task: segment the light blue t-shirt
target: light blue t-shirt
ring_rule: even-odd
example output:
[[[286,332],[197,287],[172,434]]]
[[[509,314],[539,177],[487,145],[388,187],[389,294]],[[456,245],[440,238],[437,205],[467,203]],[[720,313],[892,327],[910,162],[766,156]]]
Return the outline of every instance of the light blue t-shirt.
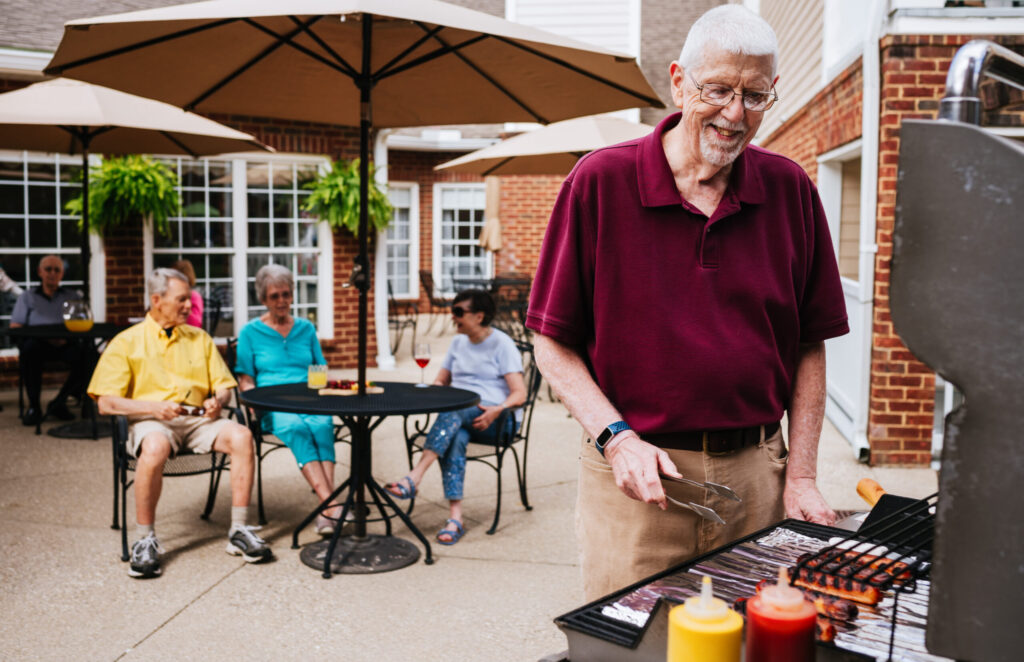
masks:
[[[267,386],[292,383],[306,382],[309,364],[326,364],[313,324],[306,319],[296,318],[286,338],[257,318],[247,323],[240,333],[237,350],[236,372],[254,377],[257,386]]]
[[[490,335],[478,344],[473,344],[465,334],[456,335],[441,366],[452,374],[451,386],[477,392],[483,405],[499,405],[506,399],[510,391],[504,376],[510,373],[523,371],[521,355],[513,340],[502,331],[492,328]],[[516,421],[522,420],[522,409],[516,409]]]

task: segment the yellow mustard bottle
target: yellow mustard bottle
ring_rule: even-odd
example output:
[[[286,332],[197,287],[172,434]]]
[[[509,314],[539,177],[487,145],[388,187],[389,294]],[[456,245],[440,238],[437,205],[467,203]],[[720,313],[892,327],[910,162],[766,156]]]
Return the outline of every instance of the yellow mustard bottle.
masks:
[[[728,607],[724,601],[713,597],[711,577],[705,576],[702,581],[701,595],[687,599],[684,604],[675,606],[669,613],[669,624],[667,654],[667,662],[739,662],[741,658],[743,620],[740,615]]]

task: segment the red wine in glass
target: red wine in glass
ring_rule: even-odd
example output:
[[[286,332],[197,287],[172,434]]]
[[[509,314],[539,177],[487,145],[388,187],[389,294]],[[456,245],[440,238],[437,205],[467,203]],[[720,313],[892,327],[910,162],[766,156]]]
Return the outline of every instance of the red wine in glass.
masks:
[[[430,347],[429,344],[423,343],[416,344],[413,356],[416,363],[421,369],[421,382],[415,386],[421,387],[425,387],[429,386],[425,382],[425,368],[430,361],[431,357]]]

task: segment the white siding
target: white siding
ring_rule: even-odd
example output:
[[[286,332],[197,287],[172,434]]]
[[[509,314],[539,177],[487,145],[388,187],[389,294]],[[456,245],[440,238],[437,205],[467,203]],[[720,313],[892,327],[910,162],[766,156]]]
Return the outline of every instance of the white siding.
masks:
[[[611,50],[635,56],[639,55],[640,0],[562,0],[556,3],[549,0],[507,0],[507,16],[511,20],[602,47]]]
[[[760,5],[761,14],[772,26],[776,32],[779,44],[778,91],[780,100],[765,116],[764,122],[759,132],[761,136],[767,136],[809,101],[822,85],[823,3],[819,0],[761,0]]]

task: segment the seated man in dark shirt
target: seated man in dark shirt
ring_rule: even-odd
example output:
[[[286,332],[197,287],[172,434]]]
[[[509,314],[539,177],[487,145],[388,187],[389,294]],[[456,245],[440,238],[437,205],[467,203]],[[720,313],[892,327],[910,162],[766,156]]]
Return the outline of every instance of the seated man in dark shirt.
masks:
[[[70,371],[67,379],[56,397],[47,406],[47,415],[63,420],[72,420],[74,416],[67,407],[67,399],[69,395],[81,396],[91,373],[94,355],[90,348],[83,347],[80,341],[70,341],[55,339],[26,338],[19,345],[19,365],[21,376],[30,404],[23,417],[23,423],[30,426],[38,424],[43,417],[40,401],[43,365],[46,360],[59,360],[70,364]],[[60,285],[64,270],[63,260],[55,255],[47,255],[40,260],[38,267],[40,286],[23,292],[19,297],[12,312],[10,326],[14,328],[28,326],[63,323],[63,302],[80,298],[76,292]]]

